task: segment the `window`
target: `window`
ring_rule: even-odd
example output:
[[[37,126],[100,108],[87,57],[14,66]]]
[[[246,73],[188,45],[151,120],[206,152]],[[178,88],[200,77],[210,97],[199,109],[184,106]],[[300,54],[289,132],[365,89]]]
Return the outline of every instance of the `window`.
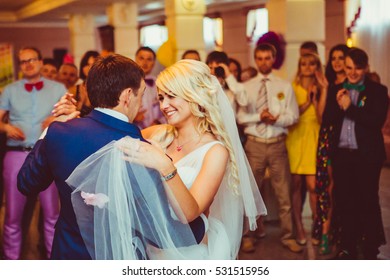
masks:
[[[223,22],[221,18],[213,18],[205,17],[203,21],[203,34],[206,47],[206,52],[207,52],[215,50],[221,50],[223,43]]]
[[[265,8],[261,8],[259,9],[251,10],[248,12],[247,19],[247,38],[251,40],[252,41],[257,41],[257,39],[261,37],[261,36],[269,31],[268,22],[268,10]]]
[[[158,49],[168,38],[168,34],[167,27],[162,25],[154,24],[156,25],[151,25],[143,27],[140,30],[140,45],[143,46],[147,46],[153,49]]]

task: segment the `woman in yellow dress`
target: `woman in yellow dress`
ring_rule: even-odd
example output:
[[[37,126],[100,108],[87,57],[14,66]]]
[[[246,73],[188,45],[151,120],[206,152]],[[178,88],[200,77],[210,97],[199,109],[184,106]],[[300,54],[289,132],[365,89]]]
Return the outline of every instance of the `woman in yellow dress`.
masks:
[[[297,242],[302,245],[306,244],[305,233],[302,222],[302,208],[301,185],[304,179],[310,195],[310,204],[313,220],[316,215],[316,201],[315,186],[316,164],[316,156],[319,131],[322,113],[324,109],[326,98],[327,83],[323,71],[321,62],[317,54],[309,53],[301,56],[298,63],[298,70],[294,81],[293,86],[300,112],[299,122],[290,128],[286,142],[292,176],[292,210],[297,233]],[[316,246],[319,242],[313,242]]]

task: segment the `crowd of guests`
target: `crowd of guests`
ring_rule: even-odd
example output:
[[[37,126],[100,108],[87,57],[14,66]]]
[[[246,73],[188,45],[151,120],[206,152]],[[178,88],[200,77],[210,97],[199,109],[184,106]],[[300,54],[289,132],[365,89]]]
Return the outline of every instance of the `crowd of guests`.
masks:
[[[308,241],[318,247],[319,254],[325,255],[336,252],[336,259],[375,259],[379,248],[385,241],[378,194],[380,170],[385,158],[385,153],[381,129],[386,119],[388,107],[387,88],[379,83],[377,75],[370,74],[367,54],[359,48],[350,48],[342,44],[334,46],[330,51],[325,68],[320,60],[316,44],[312,42],[305,42],[301,47],[296,74],[293,81],[287,81],[274,74],[273,68],[277,55],[275,47],[269,44],[259,44],[253,52],[256,67],[242,68],[240,62],[221,51],[210,52],[205,60],[211,74],[216,77],[234,112],[241,141],[255,179],[261,191],[267,173],[276,196],[281,230],[280,243],[292,252],[301,253]],[[97,51],[89,51],[82,57],[79,67],[71,63],[64,63],[58,68],[52,59],[42,59],[40,52],[34,48],[24,48],[19,53],[20,68],[31,89],[18,81],[5,88],[1,96],[0,111],[1,124],[0,129],[7,137],[3,169],[3,174],[6,205],[3,240],[4,259],[21,259],[23,205],[27,204],[27,198],[18,192],[16,186],[16,175],[40,135],[35,131],[41,131],[54,120],[51,114],[53,107],[66,92],[72,93],[81,117],[88,115],[94,107],[88,97],[86,82],[90,68],[100,56]],[[167,123],[166,117],[161,110],[160,94],[157,90],[156,77],[151,74],[156,62],[156,53],[150,47],[142,47],[137,50],[134,60],[144,73],[145,88],[140,107],[132,122],[141,130],[155,125]],[[42,234],[44,238],[41,242],[47,257],[51,254],[55,222],[59,214],[58,195],[54,185],[39,194],[42,211]],[[257,242],[266,237],[265,225],[261,216],[257,221],[257,230],[248,232],[242,237],[241,250],[246,253],[253,253]],[[302,220],[302,211],[307,194],[312,216],[312,230],[309,234],[305,232]],[[189,50],[183,53],[182,59],[202,61],[197,50]],[[24,106],[30,106],[40,103],[37,115],[23,114]],[[47,92],[38,101],[33,93],[28,99],[23,96],[27,92],[35,92],[42,89]],[[19,127],[20,118],[22,123],[31,122],[37,128]],[[18,108],[10,107],[11,98],[19,98]],[[177,153],[189,142],[184,142],[176,144]]]

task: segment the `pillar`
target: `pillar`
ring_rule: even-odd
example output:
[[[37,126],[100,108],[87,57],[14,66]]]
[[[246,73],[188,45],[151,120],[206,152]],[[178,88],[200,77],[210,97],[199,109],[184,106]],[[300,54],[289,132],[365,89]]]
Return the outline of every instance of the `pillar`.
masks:
[[[176,60],[179,60],[184,51],[188,49],[196,49],[200,54],[203,60],[206,57],[204,40],[203,35],[203,20],[206,9],[205,0],[165,0],[166,25],[168,29],[168,37],[174,39],[176,44],[176,49],[175,54]]]
[[[325,64],[325,49],[324,45],[325,37],[325,0],[270,0],[266,5],[269,12],[269,30],[283,35],[286,42],[286,57],[282,68],[278,71],[280,76],[291,81],[293,78],[297,70],[297,64],[299,57],[299,49],[302,42],[307,41],[313,41],[317,44],[321,61]]]
[[[114,27],[114,40],[115,52],[130,58],[134,59],[136,50],[139,48],[139,40],[138,23],[137,19],[138,15],[138,8],[137,3],[134,2],[130,3],[118,2],[112,4],[107,8],[107,12],[109,24]]]
[[[230,57],[237,59],[241,64],[242,68],[248,67],[248,58],[253,56],[252,52],[248,56],[249,48],[249,43],[247,39],[247,34],[246,30],[247,22],[247,11],[243,9],[236,10],[223,12],[222,11],[221,15],[223,22],[223,49],[228,55]]]
[[[76,14],[72,15],[69,21],[69,26],[71,41],[71,52],[73,55],[75,60],[75,64],[79,65],[81,59],[85,52],[89,50],[96,50],[95,24],[94,16],[90,14]]]

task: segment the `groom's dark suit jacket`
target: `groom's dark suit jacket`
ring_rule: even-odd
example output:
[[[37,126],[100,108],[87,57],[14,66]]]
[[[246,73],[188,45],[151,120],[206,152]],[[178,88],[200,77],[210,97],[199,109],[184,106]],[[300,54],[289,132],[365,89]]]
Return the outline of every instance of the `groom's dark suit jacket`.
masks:
[[[26,195],[35,194],[46,189],[54,179],[59,192],[61,207],[60,215],[56,225],[51,258],[54,259],[91,259],[81,236],[73,209],[71,199],[71,194],[72,190],[65,182],[74,169],[86,158],[113,140],[118,140],[126,136],[143,140],[139,129],[135,125],[120,120],[96,110],[93,110],[87,117],[72,120],[65,123],[59,122],[53,123],[49,128],[46,137],[42,140],[38,141],[31,152],[28,156],[18,175],[18,187],[19,191]],[[202,237],[202,228],[199,233],[194,233],[197,240]],[[200,218],[193,223],[199,224]]]

